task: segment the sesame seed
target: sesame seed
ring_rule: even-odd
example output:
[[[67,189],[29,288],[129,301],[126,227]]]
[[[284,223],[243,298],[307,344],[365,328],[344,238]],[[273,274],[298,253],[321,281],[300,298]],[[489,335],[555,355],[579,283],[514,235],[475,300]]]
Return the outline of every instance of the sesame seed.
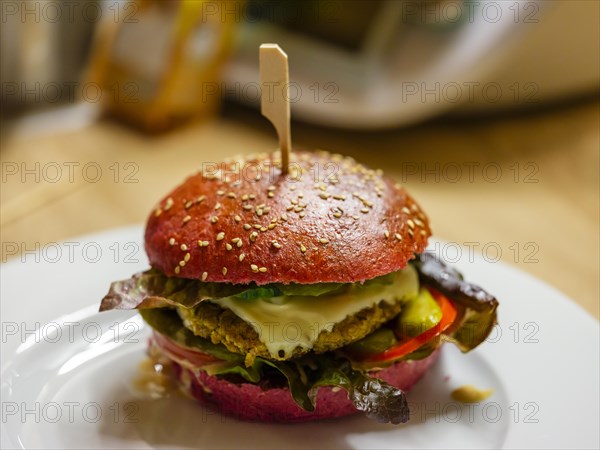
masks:
[[[215,205],[214,209],[217,210],[221,208],[221,204],[217,202]]]
[[[187,251],[188,249],[187,245],[185,244],[181,244],[180,249],[183,251]]]
[[[340,218],[342,217],[342,213],[338,212],[334,212],[336,213],[333,213],[333,216],[336,218]]]
[[[410,219],[407,220],[407,225],[408,225],[410,229],[414,229],[415,225],[413,221]]]
[[[262,209],[258,209],[257,208],[256,213],[259,217],[263,215],[263,211]]]
[[[188,252],[189,253],[186,253],[184,257],[184,261],[187,262],[190,260],[191,256],[192,255]]]
[[[241,248],[243,244],[243,241],[241,240],[239,240],[236,244],[238,248]]]
[[[249,224],[244,224],[243,226],[245,230],[249,230],[251,229],[251,225]]]
[[[207,279],[208,275],[208,273],[207,272],[203,272],[202,277],[201,276],[202,281],[205,281]]]
[[[322,191],[319,195],[320,198],[327,200],[329,197],[329,195],[323,192]]]
[[[240,262],[243,261],[244,257],[245,259],[245,254],[243,253],[241,253],[238,258]]]
[[[157,217],[161,215],[162,211],[162,209],[158,208],[155,211],[155,216]]]
[[[223,267],[222,271],[223,275],[226,275],[227,273],[227,268],[225,267]]]
[[[410,214],[410,210],[406,207],[402,207],[401,211],[406,214]]]
[[[219,241],[223,239],[224,239],[225,233],[223,232],[219,232],[216,237],[216,240]]]
[[[305,253],[307,251],[306,247],[302,244],[300,244],[300,249],[302,253]]]
[[[239,215],[235,215],[234,219],[236,222],[240,222],[242,220],[240,216]]]
[[[253,200],[257,197],[253,194],[250,194],[249,197],[250,200]]]
[[[230,245],[232,244],[226,243],[226,250],[231,251],[233,247]]]
[[[227,195],[228,198],[235,198],[238,196],[233,192],[229,192]]]
[[[409,228],[408,230],[408,234],[409,234],[411,238],[414,237],[414,232],[413,230]]]
[[[174,238],[173,237],[168,240],[170,241],[168,241],[171,246],[175,245],[176,242]]]
[[[180,267],[178,266],[176,266],[174,270],[175,273],[178,274],[180,273]]]
[[[193,204],[194,203],[190,200],[191,201],[187,201],[184,206],[185,209],[189,209]]]
[[[234,238],[232,240],[233,243],[236,243],[240,241],[240,238],[238,237]]]
[[[221,196],[225,194],[225,191],[223,190],[219,190],[215,193],[217,193],[217,195]]]
[[[260,267],[258,270],[259,272],[263,272],[261,273],[267,272],[267,268],[265,267]]]
[[[396,240],[401,241],[402,241],[402,238],[400,234],[399,233],[395,233],[394,236]]]
[[[360,210],[362,213],[366,213],[365,214],[369,212],[369,209],[367,208],[363,208]]]
[[[334,195],[333,198],[337,200],[340,200],[345,201],[346,197],[343,195]]]
[[[180,260],[182,261],[179,261],[179,266],[184,267],[186,263],[184,260]]]
[[[267,228],[270,230],[276,227],[277,224],[276,223],[272,223],[270,224],[269,224]]]
[[[199,247],[208,246],[209,244],[209,242],[208,241],[204,241],[198,240],[198,245]]]
[[[166,202],[165,207],[164,205],[164,210],[167,211],[172,207],[174,203],[172,198],[170,197],[169,197]]]
[[[285,221],[289,220],[288,219],[288,218],[287,214],[283,213],[281,216],[281,219]]]
[[[421,230],[420,233],[421,236],[425,237],[427,233],[426,234],[425,230]]]
[[[301,218],[305,217],[305,212],[304,211],[300,213],[299,216]]]
[[[293,205],[297,205],[298,204],[298,200],[294,199],[292,199],[291,202]]]
[[[389,238],[390,234],[388,230],[385,230],[384,232],[384,236],[387,238]]]
[[[243,204],[243,209],[248,210],[252,210],[253,208],[253,206],[248,204],[244,205]]]
[[[251,264],[250,267],[253,272],[258,272],[258,266],[254,264]]]
[[[286,211],[290,211],[290,210],[294,209],[294,205],[291,205],[287,207],[286,210]]]
[[[196,200],[196,203],[200,203],[204,201],[206,197],[205,195],[203,195],[199,196]]]
[[[415,217],[414,222],[417,226],[422,227],[424,226],[424,224],[421,219],[416,218]]]
[[[253,225],[255,229],[260,229],[261,227],[261,225],[259,224],[255,224]]]
[[[218,221],[218,217],[216,216],[212,216],[210,220],[213,224],[217,222]]]
[[[273,248],[274,247],[278,249],[282,248],[281,247],[281,244],[280,244],[276,241],[272,241]]]
[[[190,221],[191,220],[191,216],[189,215],[188,215],[183,218],[183,222],[184,224]]]
[[[271,185],[266,189],[269,191],[274,191],[276,189],[275,186]]]
[[[274,197],[274,193],[272,192],[268,192],[267,196],[268,198],[272,198]]]
[[[242,201],[247,201],[249,197],[248,194],[244,194],[242,197]]]
[[[249,239],[250,237],[250,241],[254,242],[256,239],[258,235],[258,233],[254,231],[254,232],[251,233]]]
[[[329,240],[325,238],[321,238],[320,240],[319,238],[319,242],[323,244],[325,244],[329,243]]]

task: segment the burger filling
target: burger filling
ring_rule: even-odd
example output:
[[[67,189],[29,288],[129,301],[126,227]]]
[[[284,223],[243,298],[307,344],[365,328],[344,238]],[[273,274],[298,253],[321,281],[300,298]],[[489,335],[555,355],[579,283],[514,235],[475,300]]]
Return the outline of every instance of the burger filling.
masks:
[[[403,391],[367,376],[371,371],[382,368],[401,360],[420,359],[429,355],[444,341],[454,342],[464,352],[482,343],[495,325],[497,300],[478,287],[463,281],[462,276],[431,255],[423,254],[405,269],[361,283],[319,283],[308,285],[234,285],[168,277],[155,270],[140,273],[129,279],[113,283],[99,310],[120,309],[138,309],[155,334],[151,344],[161,354],[194,371],[201,370],[233,381],[265,384],[286,382],[297,405],[308,411],[314,410],[315,391],[318,386],[342,387],[357,407],[379,421],[396,423],[408,421],[408,407]]]

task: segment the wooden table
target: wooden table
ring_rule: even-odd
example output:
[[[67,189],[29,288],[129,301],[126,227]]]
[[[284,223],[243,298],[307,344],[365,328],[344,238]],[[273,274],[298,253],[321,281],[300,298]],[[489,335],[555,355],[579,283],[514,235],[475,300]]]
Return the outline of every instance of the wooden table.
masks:
[[[596,101],[586,101],[573,105],[546,109],[527,114],[463,121],[440,120],[409,129],[370,133],[329,130],[301,124],[293,125],[294,146],[308,148],[321,148],[350,155],[369,165],[382,167],[386,173],[406,185],[429,214],[437,237],[484,252],[489,260],[501,259],[550,283],[568,295],[594,316],[599,318],[599,148],[600,144],[599,105]],[[35,135],[27,131],[19,131],[19,122],[4,127],[2,142],[2,261],[7,260],[16,243],[21,250],[87,233],[128,224],[143,223],[156,201],[204,161],[218,161],[227,155],[276,148],[276,138],[269,125],[254,112],[231,107],[221,118],[187,126],[161,136],[145,136],[113,122],[101,120],[70,131],[57,128],[49,133]],[[456,255],[456,245],[443,248],[451,259]]]

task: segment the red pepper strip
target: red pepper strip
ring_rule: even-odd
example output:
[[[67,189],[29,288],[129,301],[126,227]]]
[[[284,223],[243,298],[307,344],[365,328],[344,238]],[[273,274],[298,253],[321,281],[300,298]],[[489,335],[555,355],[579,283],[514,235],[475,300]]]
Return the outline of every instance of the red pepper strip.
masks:
[[[442,318],[438,324],[414,338],[409,338],[401,341],[397,344],[381,353],[373,355],[364,360],[366,362],[384,362],[401,358],[413,352],[430,340],[442,333],[452,325],[457,315],[456,309],[452,302],[439,292],[433,289],[428,289],[440,307],[442,312]]]

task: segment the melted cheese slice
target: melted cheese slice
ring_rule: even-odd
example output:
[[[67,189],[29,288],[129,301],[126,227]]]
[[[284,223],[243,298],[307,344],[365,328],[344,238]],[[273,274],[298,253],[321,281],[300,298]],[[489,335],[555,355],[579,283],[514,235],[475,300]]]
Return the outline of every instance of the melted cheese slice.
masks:
[[[415,297],[419,290],[418,276],[414,268],[409,265],[404,269],[395,273],[392,284],[370,284],[366,286],[355,285],[341,293],[316,296],[286,296],[249,300],[232,297],[210,300],[222,307],[230,310],[253,327],[273,358],[278,359],[289,358],[296,347],[311,348],[322,331],[331,331],[335,324],[364,309],[372,307],[382,301],[393,304],[399,301]]]

